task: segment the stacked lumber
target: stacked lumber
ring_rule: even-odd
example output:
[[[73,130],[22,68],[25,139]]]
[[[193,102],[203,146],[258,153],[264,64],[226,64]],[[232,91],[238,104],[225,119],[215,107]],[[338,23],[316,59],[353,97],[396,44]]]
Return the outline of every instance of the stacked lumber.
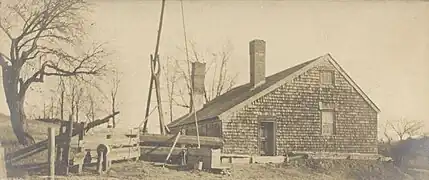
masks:
[[[139,142],[139,133],[138,129],[131,129],[109,128],[105,128],[90,134],[86,135],[84,138],[77,143],[75,143],[75,147],[82,147],[85,151],[90,153],[91,157],[97,158],[97,153],[96,149],[100,144],[104,144],[109,146],[111,150],[109,153],[109,160],[115,161],[118,160],[122,160],[136,158],[140,157],[140,148],[138,148]]]
[[[144,135],[140,135],[140,145],[145,146],[151,145],[164,146],[171,146],[175,139],[175,135],[166,135],[150,134],[146,134]],[[199,136],[201,148],[202,147],[207,147],[218,148],[223,146],[223,139],[218,137]],[[181,135],[177,142],[178,145],[189,145],[194,146],[198,145],[197,136]]]

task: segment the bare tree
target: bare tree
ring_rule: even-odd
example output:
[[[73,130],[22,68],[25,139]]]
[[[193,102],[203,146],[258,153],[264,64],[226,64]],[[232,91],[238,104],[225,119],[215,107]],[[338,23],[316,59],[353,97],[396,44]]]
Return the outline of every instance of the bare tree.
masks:
[[[388,128],[389,128],[398,136],[399,140],[404,140],[408,135],[408,137],[412,136],[417,135],[420,133],[424,126],[424,123],[421,121],[409,120],[405,118],[401,118],[401,119],[394,121],[387,121],[386,126]],[[386,128],[384,133],[387,138],[388,138],[389,142],[393,139],[393,138],[387,135],[387,130]]]
[[[63,120],[64,120],[64,101],[66,88],[65,85],[63,78],[60,77],[59,80],[60,78],[59,86],[60,96],[59,100],[60,98],[60,119]]]
[[[208,65],[205,74],[205,80],[206,84],[204,96],[205,98],[205,102],[208,102],[233,88],[236,82],[236,78],[238,74],[233,74],[228,70],[232,51],[232,47],[230,43],[227,43],[219,52],[201,53],[196,49],[196,43],[190,43],[191,46],[189,59],[182,60],[175,58],[173,63],[167,63],[170,64],[174,64],[173,67],[174,71],[169,71],[166,75],[166,85],[168,90],[169,96],[171,96],[169,104],[172,104],[179,107],[190,108],[190,103],[191,82],[190,73],[188,69],[189,64],[193,62],[204,62]]]
[[[175,95],[175,91],[176,85],[179,79],[179,71],[177,71],[176,62],[174,59],[170,58],[168,58],[165,65],[162,67],[162,71],[164,74],[166,87],[167,91],[169,115],[170,121],[171,123],[173,120],[173,108]]]
[[[95,45],[87,51],[79,52],[75,51],[82,43],[86,34],[84,28],[86,23],[84,16],[89,9],[89,4],[84,0],[24,0],[8,3],[4,3],[1,8],[0,21],[0,30],[10,40],[10,48],[8,53],[0,53],[0,64],[2,68],[3,76],[3,85],[7,103],[9,108],[13,130],[20,144],[27,145],[34,142],[33,137],[24,130],[25,113],[24,108],[25,96],[29,87],[36,83],[43,83],[46,77],[50,76],[73,77],[77,79],[85,80],[89,76],[101,75],[106,66],[101,59],[106,55],[101,45]]]
[[[70,114],[73,118],[74,116],[75,121],[78,122],[80,118],[79,117],[79,113],[82,108],[82,103],[81,105],[82,99],[81,101],[83,94],[83,88],[79,82],[74,80],[75,79],[70,79],[69,82],[69,98]]]
[[[86,114],[86,117],[89,122],[91,122],[95,120],[96,114],[96,101],[94,97],[95,96],[89,95],[87,99],[88,99],[89,103],[89,108]]]
[[[383,143],[386,142],[389,146],[393,140],[392,136],[389,135],[388,132],[386,125],[384,128],[383,134],[386,139],[386,141],[382,141]]]
[[[111,104],[111,109],[112,113],[116,112],[116,107],[118,102],[117,101],[117,96],[118,90],[120,83],[119,73],[117,71],[112,79],[112,87],[110,92]],[[115,115],[112,119],[112,125],[114,129],[116,126],[116,120]]]

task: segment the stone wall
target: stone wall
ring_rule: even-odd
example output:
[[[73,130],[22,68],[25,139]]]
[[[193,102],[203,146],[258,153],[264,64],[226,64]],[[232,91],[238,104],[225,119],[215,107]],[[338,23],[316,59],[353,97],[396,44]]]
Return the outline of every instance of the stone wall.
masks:
[[[276,151],[279,156],[289,151],[308,151],[331,152],[354,153],[377,153],[377,113],[358,93],[346,80],[339,72],[335,71],[335,86],[320,85],[320,74],[321,70],[336,70],[329,62],[325,63],[317,67],[311,69],[295,79],[292,83],[284,85],[275,90],[222,120],[223,137],[226,143],[223,148],[223,153],[254,154],[258,154],[258,138],[259,120],[269,117],[276,121]],[[335,120],[334,127],[335,131],[334,135],[325,136],[321,135],[321,121],[320,102],[333,104],[335,107]]]

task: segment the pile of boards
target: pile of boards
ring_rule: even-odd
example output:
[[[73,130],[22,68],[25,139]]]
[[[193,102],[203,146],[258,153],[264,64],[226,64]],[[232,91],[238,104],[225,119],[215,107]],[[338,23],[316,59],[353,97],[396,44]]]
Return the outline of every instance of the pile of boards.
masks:
[[[100,172],[108,170],[112,161],[129,160],[138,160],[141,154],[139,145],[140,141],[139,130],[138,128],[125,129],[115,128],[105,128],[103,129],[95,130],[94,132],[88,133],[78,139],[73,140],[71,146],[76,152],[72,158],[73,162],[77,169],[77,173],[81,172],[84,165],[87,164],[97,163],[97,170]]]

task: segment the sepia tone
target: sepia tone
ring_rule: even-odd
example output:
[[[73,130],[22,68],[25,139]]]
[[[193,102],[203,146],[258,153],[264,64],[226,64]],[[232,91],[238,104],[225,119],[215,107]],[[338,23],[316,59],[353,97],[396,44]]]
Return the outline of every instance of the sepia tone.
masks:
[[[5,0],[0,2],[0,60],[3,95],[0,101],[0,178],[39,179],[304,179],[427,179],[429,175],[429,128],[426,110],[429,106],[429,41],[429,4],[424,1],[353,1],[348,2],[322,1],[198,1],[70,0]]]

